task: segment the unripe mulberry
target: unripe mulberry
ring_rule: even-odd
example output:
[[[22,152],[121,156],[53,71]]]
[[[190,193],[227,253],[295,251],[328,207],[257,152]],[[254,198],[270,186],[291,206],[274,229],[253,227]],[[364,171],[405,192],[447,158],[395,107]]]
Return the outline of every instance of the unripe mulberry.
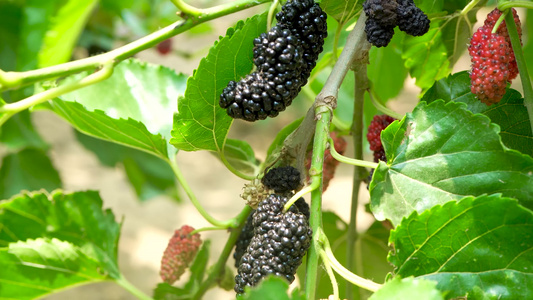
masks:
[[[510,78],[509,67],[511,49],[503,36],[496,34],[492,34],[490,28],[483,26],[476,31],[471,39],[471,43],[468,49],[471,57],[472,65],[472,69],[470,74],[471,82],[471,92],[475,94],[480,101],[488,105],[499,102],[506,92],[506,86]]]
[[[263,201],[253,215],[254,235],[241,259],[235,279],[235,291],[239,294],[243,294],[245,286],[255,286],[261,279],[270,274],[282,277],[290,282],[294,281],[294,275],[310,245],[312,233],[308,220],[304,214],[300,212],[294,204],[286,213],[281,212],[288,199],[282,196],[273,194]]]
[[[413,0],[398,0],[398,25],[399,29],[413,36],[420,36],[428,32],[430,25],[430,21],[425,13],[416,6]]]
[[[319,5],[310,0],[294,0],[286,3],[276,17],[279,23],[270,29],[269,33],[264,33],[254,40],[253,61],[257,71],[250,74],[238,82],[230,81],[220,96],[219,105],[226,110],[230,117],[251,121],[261,120],[269,117],[274,117],[289,106],[300,91],[302,86],[306,84],[309,76],[323,47],[324,39],[327,34],[326,15],[321,9]]]
[[[261,180],[264,186],[275,191],[275,193],[280,194],[285,194],[294,190],[299,190],[302,184],[301,181],[300,172],[295,168],[291,166],[284,166],[270,169]]]
[[[190,233],[195,229],[189,226],[185,225],[178,230],[176,230],[173,236],[169,241],[168,245],[164,252],[161,262],[160,276],[164,282],[171,284],[180,278],[194,258],[202,242],[198,233],[191,235]]]
[[[383,152],[384,157],[384,149],[381,140],[381,132],[396,119],[387,115],[375,115],[368,128],[367,139],[370,145],[370,150],[374,151],[374,161],[377,162],[376,153],[380,153]],[[382,156],[378,155],[380,157]]]

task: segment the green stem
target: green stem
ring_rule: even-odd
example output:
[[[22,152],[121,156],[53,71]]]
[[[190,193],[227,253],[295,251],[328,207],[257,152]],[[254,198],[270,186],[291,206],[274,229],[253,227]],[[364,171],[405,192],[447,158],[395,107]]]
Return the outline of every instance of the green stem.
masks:
[[[500,17],[498,19],[493,27],[492,31],[491,32],[492,34],[496,33],[499,27],[504,20],[508,12],[509,11],[504,11]]]
[[[340,264],[335,257],[332,251],[328,239],[322,231],[319,234],[319,238],[327,259],[330,263],[332,268],[340,275],[347,280],[356,285],[367,290],[374,292],[378,290],[382,285],[361,277],[353,273]]]
[[[528,71],[527,65],[525,60],[521,43],[520,39],[514,19],[513,13],[508,13],[506,17],[506,23],[508,30],[513,50],[518,67],[520,76],[522,83],[524,94],[524,104],[526,107],[528,112],[530,124],[533,133],[533,90]]]
[[[182,0],[171,0],[172,3],[183,13],[188,16],[196,17],[200,16],[203,12],[203,10],[190,5],[186,3]]]
[[[369,84],[367,74],[367,64],[359,64],[354,68],[355,86],[354,108],[351,132],[353,138],[354,154],[354,159],[362,160],[363,156],[363,132],[364,96]],[[366,177],[366,169],[355,165],[353,173],[352,194],[351,200],[350,221],[348,229],[346,248],[347,258],[346,265],[349,270],[355,270],[355,254],[354,247],[358,236],[357,231],[357,219],[358,197],[361,183]],[[346,294],[346,299],[353,299],[353,291],[351,283],[347,283]],[[335,148],[331,144],[329,148]]]
[[[267,30],[270,30],[272,26],[272,21],[274,17],[274,15],[277,9],[278,3],[279,5],[279,0],[274,0],[271,5],[268,13],[267,20]]]
[[[229,237],[217,261],[213,267],[209,268],[209,273],[206,279],[202,283],[196,292],[191,299],[193,300],[197,299],[201,299],[205,293],[223,274],[225,270],[225,266],[228,259],[239,236],[248,216],[252,211],[252,210],[249,206],[245,206],[244,208],[235,219],[237,222],[238,226],[232,229]]]
[[[498,9],[502,11],[509,9],[513,7],[523,7],[529,9],[533,9],[533,2],[529,1],[507,1],[498,5]]]
[[[284,212],[288,211],[291,206],[301,197],[319,188],[320,186],[320,182],[318,181],[314,181],[308,186],[302,189],[290,198],[284,206]]]
[[[334,143],[332,139],[329,140],[330,146],[330,152],[333,158],[334,158],[340,162],[360,167],[371,168],[375,169],[378,167],[378,163],[371,162],[363,160],[349,158],[338,153],[334,147]]]
[[[337,281],[335,275],[328,259],[323,249],[321,249],[319,254],[327,273],[332,285],[334,300],[338,300],[340,299],[339,294],[339,290]]]
[[[223,163],[229,171],[230,171],[235,175],[243,179],[248,180],[252,180],[256,178],[256,176],[254,175],[247,175],[243,173],[238,170],[232,165],[229,162],[226,158],[223,151],[222,150],[219,154],[221,159]]]
[[[317,120],[313,146],[311,165],[309,172],[312,181],[311,185],[315,187],[318,183],[319,188],[313,190],[311,195],[310,224],[313,232],[312,243],[307,255],[307,269],[305,285],[306,299],[316,299],[316,284],[319,261],[319,252],[320,248],[319,241],[320,232],[322,225],[322,173],[323,169],[324,155],[329,135],[329,128],[332,115],[331,109],[326,106],[318,106],[315,110],[315,115]]]
[[[481,0],[472,0],[464,7],[460,14],[460,15],[464,16],[464,15],[468,14],[468,12],[476,6]]]
[[[335,61],[338,59],[338,49],[339,39],[342,32],[342,27],[343,27],[341,23],[338,23],[337,29],[334,37],[333,50],[333,57]]]
[[[139,299],[144,300],[150,300],[154,299],[150,297],[138,289],[132,284],[124,277],[122,275],[117,279],[116,278],[115,283],[119,285],[136,297]]]
[[[69,75],[96,68],[108,61],[114,61],[115,64],[143,50],[150,48],[167,39],[178,34],[182,33],[199,24],[264,3],[272,1],[270,0],[235,0],[225,4],[202,10],[202,14],[196,18],[192,18],[185,20],[180,20],[153,33],[121,47],[106,53],[79,60],[40,69],[23,72],[0,72],[0,77],[1,91],[12,88],[16,88],[45,80]]]
[[[400,119],[400,121],[403,117],[404,116],[390,109],[385,106],[379,101],[378,102],[378,97],[373,88],[368,88],[370,99],[371,101],[378,111],[392,117],[396,119]]]
[[[168,162],[172,169],[178,181],[188,196],[190,200],[193,205],[202,216],[207,221],[211,224],[216,227],[223,228],[230,228],[236,226],[236,220],[232,219],[228,221],[222,222],[224,221],[219,221],[212,217],[204,208],[200,203],[194,194],[192,190],[185,179],[176,161],[174,156]]]

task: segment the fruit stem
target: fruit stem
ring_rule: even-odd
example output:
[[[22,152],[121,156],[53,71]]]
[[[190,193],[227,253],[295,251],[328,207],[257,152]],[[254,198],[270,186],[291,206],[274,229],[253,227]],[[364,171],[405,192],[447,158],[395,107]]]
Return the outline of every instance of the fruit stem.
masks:
[[[519,70],[519,74],[521,79],[524,93],[524,104],[526,107],[528,112],[530,124],[533,133],[533,90],[528,71],[527,65],[525,60],[521,43],[520,39],[514,19],[513,13],[508,13],[505,18],[506,18],[506,24],[508,29],[509,35],[517,64]]]
[[[331,266],[337,273],[350,282],[360,287],[370,291],[374,292],[381,288],[382,285],[367,279],[361,277],[353,273],[340,264],[335,257],[331,249],[331,247],[327,238],[323,231],[319,231],[319,240],[321,243],[322,248],[325,253],[326,258],[329,262]]]
[[[332,285],[333,293],[333,298],[334,300],[338,300],[340,299],[339,294],[338,284],[336,279],[335,274],[334,274],[329,261],[327,258],[325,251],[321,249],[319,254],[327,273]]]
[[[268,13],[267,22],[267,31],[269,31],[270,30],[272,26],[272,22],[274,18],[274,15],[277,9],[279,2],[279,0],[274,0],[271,5]]]
[[[342,155],[337,152],[334,147],[334,143],[332,139],[329,140],[330,145],[329,149],[332,156],[334,158],[339,161],[343,163],[352,165],[360,167],[371,168],[375,169],[378,167],[378,163],[371,162],[363,160],[357,159],[353,159]]]
[[[319,254],[320,246],[317,242],[322,225],[322,179],[324,155],[329,134],[329,128],[332,115],[331,109],[326,106],[322,105],[315,108],[315,118],[317,121],[313,145],[311,165],[309,173],[311,180],[311,186],[319,186],[311,192],[310,224],[313,234],[310,248],[307,255],[307,269],[305,285],[306,299],[316,299],[316,284],[319,261]]]
[[[202,216],[207,221],[214,226],[222,229],[234,227],[238,226],[238,219],[232,219],[228,221],[219,221],[212,217],[204,208],[200,203],[194,194],[192,190],[185,179],[176,161],[175,155],[168,162],[172,169],[178,181],[186,193],[190,200],[193,205]]]
[[[110,77],[113,72],[113,62],[111,61],[104,64],[100,70],[79,80],[44,91],[13,103],[7,103],[0,107],[0,113],[5,113],[0,119],[0,126],[8,120],[14,114],[35,105],[39,104],[67,93],[104,80]]]
[[[369,83],[367,75],[367,66],[365,63],[354,66],[353,71],[355,79],[355,87],[354,108],[352,122],[351,133],[353,138],[354,154],[354,158],[361,161],[363,157],[363,132],[364,96],[366,91],[369,87]],[[346,265],[349,270],[355,270],[355,251],[353,251],[358,236],[357,229],[357,217],[358,199],[361,183],[367,175],[366,169],[355,165],[353,172],[353,177],[350,216],[350,221],[348,229],[346,248]],[[346,295],[346,299],[353,299],[353,289],[351,284],[347,282]],[[330,148],[335,148],[332,144],[330,139]]]
[[[401,120],[404,116],[388,108],[380,102],[378,97],[379,97],[375,92],[373,88],[368,88],[370,100],[378,111],[394,118],[397,119]]]
[[[464,7],[460,14],[461,15],[463,16],[469,13],[481,0],[472,0]]]
[[[515,7],[523,7],[529,9],[533,9],[533,3],[530,1],[506,1],[498,5],[498,9],[502,11],[504,11],[510,8]]]
[[[141,300],[149,300],[153,299],[138,289],[123,276],[121,275],[120,277],[115,280],[115,283],[122,287],[133,295],[137,298]]]
[[[313,181],[312,184],[302,189],[290,198],[284,206],[283,212],[284,212],[288,211],[291,206],[301,197],[319,188],[321,184],[317,181]]]
[[[232,229],[229,237],[217,261],[213,266],[209,268],[208,274],[206,280],[203,281],[196,292],[191,298],[193,300],[197,299],[201,299],[207,290],[211,288],[218,280],[225,270],[226,263],[230,255],[233,250],[234,246],[249,215],[253,211],[247,204],[235,219],[238,226]]]
[[[500,16],[496,22],[491,32],[493,34],[495,34],[497,31],[502,22],[504,22],[504,20],[508,12],[509,11],[504,11]]]

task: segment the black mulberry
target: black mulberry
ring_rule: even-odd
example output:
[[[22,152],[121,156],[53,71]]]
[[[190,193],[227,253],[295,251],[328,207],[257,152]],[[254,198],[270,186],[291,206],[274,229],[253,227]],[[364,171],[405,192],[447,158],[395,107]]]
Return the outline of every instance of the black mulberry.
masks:
[[[262,179],[262,182],[265,187],[269,189],[273,189],[277,194],[284,194],[291,191],[299,189],[301,185],[301,181],[300,172],[295,168],[291,166],[285,166],[283,167],[277,167],[269,170]]]
[[[399,29],[413,36],[420,36],[428,32],[430,25],[430,21],[425,13],[416,6],[413,0],[398,0],[398,24]]]
[[[386,26],[379,24],[376,20],[372,18],[367,18],[365,25],[365,32],[367,36],[367,40],[372,44],[377,47],[384,47],[388,45],[392,38],[394,34],[394,26]]]
[[[259,204],[253,216],[254,235],[241,259],[235,279],[235,291],[239,294],[243,294],[245,286],[254,286],[263,278],[269,274],[273,274],[285,278],[291,283],[294,279],[294,275],[310,245],[312,233],[308,220],[304,214],[300,212],[294,204],[286,213],[282,213],[283,207],[289,198],[273,194]]]
[[[222,108],[226,109],[229,116],[250,121],[254,121],[276,116],[290,105],[301,89],[307,82],[309,76],[323,47],[324,39],[327,34],[326,15],[313,0],[295,0],[287,2],[276,16],[278,24],[254,40],[253,61],[257,71],[248,75],[238,82],[230,81],[221,94],[219,103]]]
[[[235,251],[233,256],[235,260],[235,267],[239,269],[240,261],[248,246],[254,234],[254,228],[252,223],[254,210],[248,217],[246,222],[244,226],[241,230],[239,237],[235,245]]]
[[[364,13],[370,18],[374,19],[378,23],[383,26],[390,27],[396,27],[398,4],[396,0],[367,0],[363,5]]]

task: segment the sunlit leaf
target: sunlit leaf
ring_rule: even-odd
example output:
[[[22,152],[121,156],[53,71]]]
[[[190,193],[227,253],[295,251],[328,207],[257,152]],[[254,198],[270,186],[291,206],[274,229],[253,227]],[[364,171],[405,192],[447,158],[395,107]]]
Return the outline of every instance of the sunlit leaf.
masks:
[[[416,279],[411,277],[402,279],[397,277],[388,282],[369,298],[369,300],[402,300],[406,299],[443,300],[444,298],[441,293],[436,287],[436,282],[420,279]]]

